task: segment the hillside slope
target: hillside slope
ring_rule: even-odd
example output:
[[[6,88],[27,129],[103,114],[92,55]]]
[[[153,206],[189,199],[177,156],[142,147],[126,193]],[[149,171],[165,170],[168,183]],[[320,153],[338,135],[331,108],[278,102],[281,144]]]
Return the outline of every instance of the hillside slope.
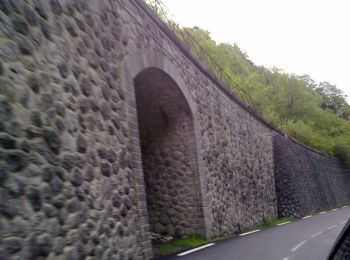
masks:
[[[246,92],[251,96],[255,103],[258,111],[266,119],[299,141],[316,149],[338,157],[349,164],[350,160],[350,107],[346,100],[345,94],[335,86],[327,82],[317,83],[307,75],[301,75],[289,74],[278,68],[269,69],[262,66],[257,66],[249,59],[247,54],[236,45],[217,43],[211,38],[209,32],[197,27],[192,28],[181,28],[188,33],[201,45],[210,56],[214,58],[231,78]]]

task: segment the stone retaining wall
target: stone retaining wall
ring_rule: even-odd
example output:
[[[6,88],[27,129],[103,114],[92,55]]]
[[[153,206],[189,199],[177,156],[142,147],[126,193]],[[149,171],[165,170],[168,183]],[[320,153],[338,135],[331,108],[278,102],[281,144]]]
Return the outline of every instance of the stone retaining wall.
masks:
[[[174,237],[197,234],[205,235],[204,228],[202,208],[200,201],[200,194],[198,174],[196,170],[196,148],[194,140],[194,132],[191,111],[177,84],[163,72],[157,69],[147,69],[136,77],[135,82],[136,98],[141,147],[143,172],[145,177],[147,204],[150,227],[151,231],[163,235],[169,235]]]
[[[276,135],[274,140],[275,156],[275,170],[278,214],[281,216],[288,216],[301,217],[320,210],[333,208],[349,204],[350,200],[350,172],[341,164],[339,160],[308,149],[281,135]]]
[[[3,0],[0,4],[0,237],[0,258],[9,259],[148,259],[152,257],[150,230],[178,235],[197,233],[209,238],[234,234],[277,216],[277,207],[274,170],[273,137],[275,129],[248,108],[195,59],[150,10],[139,0],[47,0]],[[146,79],[137,77],[151,70],[158,72],[150,75],[139,97],[135,87],[144,85]],[[156,90],[163,87],[172,88],[166,94]],[[171,85],[163,85],[164,81],[158,77],[167,78]],[[158,124],[161,118],[171,124]]]

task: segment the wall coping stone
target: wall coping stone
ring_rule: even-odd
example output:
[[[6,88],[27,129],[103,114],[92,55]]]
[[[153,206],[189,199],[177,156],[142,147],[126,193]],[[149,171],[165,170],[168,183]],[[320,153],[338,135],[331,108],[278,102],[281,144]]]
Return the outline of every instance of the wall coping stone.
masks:
[[[289,136],[281,130],[271,123],[262,117],[258,112],[254,110],[243,102],[238,96],[229,89],[206,67],[201,63],[181,41],[165,24],[150,8],[143,0],[130,0],[135,6],[142,9],[143,12],[150,17],[162,31],[187,58],[207,77],[222,91],[232,100],[245,110],[252,116],[273,131],[277,134],[284,136],[289,139],[296,144],[301,146],[306,149],[318,154],[322,156],[334,158],[333,156],[327,154],[315,149],[300,142],[294,138]]]

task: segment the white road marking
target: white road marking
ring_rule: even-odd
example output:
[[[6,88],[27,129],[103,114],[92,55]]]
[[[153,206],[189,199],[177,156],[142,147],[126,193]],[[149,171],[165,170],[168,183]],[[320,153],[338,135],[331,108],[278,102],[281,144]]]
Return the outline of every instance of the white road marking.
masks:
[[[301,242],[294,247],[291,251],[293,251],[293,252],[297,250],[299,248],[308,241],[306,240],[305,240]]]
[[[321,231],[317,233],[312,235],[311,238],[313,238],[323,233],[325,231]]]
[[[327,228],[327,230],[333,229],[333,228],[337,227],[337,225],[333,225],[333,226]]]
[[[279,226],[287,224],[291,222],[292,221],[290,221],[286,222],[277,224],[277,226]]]
[[[303,217],[303,219],[306,219],[311,217],[313,215],[311,215]]]
[[[344,224],[348,221],[345,220],[345,221],[340,222],[340,224]]]
[[[183,256],[191,253],[205,248],[211,246],[215,244],[216,243],[212,243],[208,244],[192,249],[181,253],[176,256]]]
[[[260,229],[256,230],[255,230],[248,232],[240,234],[239,236],[243,236],[253,233],[260,231]]]
[[[324,212],[320,212],[319,214],[323,214],[327,212],[328,211],[322,211]]]
[[[284,257],[283,260],[288,260],[288,257]]]

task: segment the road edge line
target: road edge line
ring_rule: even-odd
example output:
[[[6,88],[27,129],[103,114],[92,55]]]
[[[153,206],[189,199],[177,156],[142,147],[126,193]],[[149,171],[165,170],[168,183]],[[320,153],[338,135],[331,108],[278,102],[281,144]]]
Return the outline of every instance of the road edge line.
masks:
[[[239,235],[239,236],[243,236],[254,233],[260,231],[260,229],[256,229],[258,230],[255,230],[248,232],[240,234]]]
[[[211,243],[204,245],[190,250],[177,254],[177,256],[183,256],[199,250],[206,248],[210,246],[212,246],[216,244],[214,243]]]
[[[284,225],[290,223],[291,223],[291,221],[287,221],[287,222],[280,223],[275,226],[278,226]]]

